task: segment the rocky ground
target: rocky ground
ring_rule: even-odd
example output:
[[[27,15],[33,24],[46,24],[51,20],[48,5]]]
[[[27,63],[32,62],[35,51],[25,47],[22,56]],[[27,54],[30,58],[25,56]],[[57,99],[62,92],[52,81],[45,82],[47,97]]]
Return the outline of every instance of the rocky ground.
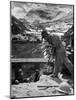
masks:
[[[36,82],[24,83],[20,83],[17,85],[11,85],[11,98],[15,98],[28,97],[33,97],[48,96],[52,96],[65,95],[74,94],[73,91],[73,89],[71,85],[67,83],[69,82],[66,82],[69,80],[65,79],[53,78],[51,76],[43,75],[40,77],[40,80]]]

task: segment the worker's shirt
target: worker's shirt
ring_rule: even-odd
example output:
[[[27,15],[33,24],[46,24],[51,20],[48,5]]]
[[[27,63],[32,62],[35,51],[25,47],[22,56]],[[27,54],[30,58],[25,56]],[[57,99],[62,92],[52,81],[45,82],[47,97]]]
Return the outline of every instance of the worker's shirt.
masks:
[[[57,56],[59,55],[66,56],[66,53],[64,45],[62,43],[61,38],[60,40],[59,36],[55,35],[50,35],[48,39],[48,43],[51,44],[52,44],[53,51],[52,51],[54,56],[58,55]]]

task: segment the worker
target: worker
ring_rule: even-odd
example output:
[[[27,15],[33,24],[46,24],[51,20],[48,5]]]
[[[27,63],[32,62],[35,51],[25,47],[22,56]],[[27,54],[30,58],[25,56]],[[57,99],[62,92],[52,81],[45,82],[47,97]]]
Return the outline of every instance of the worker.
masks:
[[[58,35],[52,34],[48,34],[46,30],[43,30],[41,34],[42,36],[42,41],[44,38],[46,42],[47,40],[48,44],[50,44],[52,47],[52,52],[54,59],[55,57],[55,62],[53,74],[53,77],[58,77],[58,73],[62,71],[62,69],[64,66],[62,65],[65,65],[67,67],[71,74],[71,75],[73,79],[73,65],[69,59],[68,58],[66,52],[65,46],[63,45],[61,40]]]

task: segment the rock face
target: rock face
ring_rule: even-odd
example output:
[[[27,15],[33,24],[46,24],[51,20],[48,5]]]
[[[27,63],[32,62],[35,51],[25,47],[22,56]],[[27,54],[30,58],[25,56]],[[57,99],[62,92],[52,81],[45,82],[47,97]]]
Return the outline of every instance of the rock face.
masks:
[[[39,77],[43,74],[48,75],[52,74],[53,70],[53,65],[51,62],[50,64],[44,63],[36,63],[38,62],[32,63],[33,62],[29,63],[12,63],[12,77],[11,75],[12,79],[11,79],[13,84],[14,82],[15,84],[15,80],[18,80],[20,82],[36,82],[41,78]]]
[[[65,32],[64,36],[64,40],[66,43],[66,50],[70,52],[68,53],[67,53],[69,58],[72,62],[74,65],[74,26],[72,24],[72,27],[67,30],[69,31]]]
[[[66,44],[69,45],[70,43],[73,48],[74,46],[74,26],[72,24],[72,27],[67,30],[69,31],[65,32],[64,37],[66,41]]]
[[[11,16],[11,30],[12,34],[17,35],[15,34],[23,33],[24,30],[30,31],[29,30],[26,26],[24,26],[22,22],[15,17],[13,16]]]
[[[32,42],[33,41],[33,42],[40,42],[40,40],[37,38],[38,37],[32,34],[32,35],[30,29],[31,28],[29,25],[28,26],[26,22],[22,21],[21,19],[17,19],[16,17],[13,16],[11,16],[11,33],[12,33],[12,40],[17,42],[17,41],[20,41],[21,42],[21,41],[23,42],[24,41],[24,42],[29,42],[29,41]],[[27,32],[30,32],[30,34],[27,34]],[[26,32],[26,31],[28,31]],[[30,28],[29,27],[30,27]]]

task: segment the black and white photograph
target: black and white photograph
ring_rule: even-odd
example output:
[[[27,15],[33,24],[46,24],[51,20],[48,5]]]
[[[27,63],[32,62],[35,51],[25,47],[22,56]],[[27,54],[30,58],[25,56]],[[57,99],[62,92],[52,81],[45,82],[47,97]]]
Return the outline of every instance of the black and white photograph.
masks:
[[[10,46],[11,44],[10,52],[11,50],[10,57],[10,73],[11,71],[10,80],[10,97],[13,99],[22,98],[43,97],[62,96],[74,95],[74,5],[65,4],[45,3],[29,2],[11,1],[10,4]]]

